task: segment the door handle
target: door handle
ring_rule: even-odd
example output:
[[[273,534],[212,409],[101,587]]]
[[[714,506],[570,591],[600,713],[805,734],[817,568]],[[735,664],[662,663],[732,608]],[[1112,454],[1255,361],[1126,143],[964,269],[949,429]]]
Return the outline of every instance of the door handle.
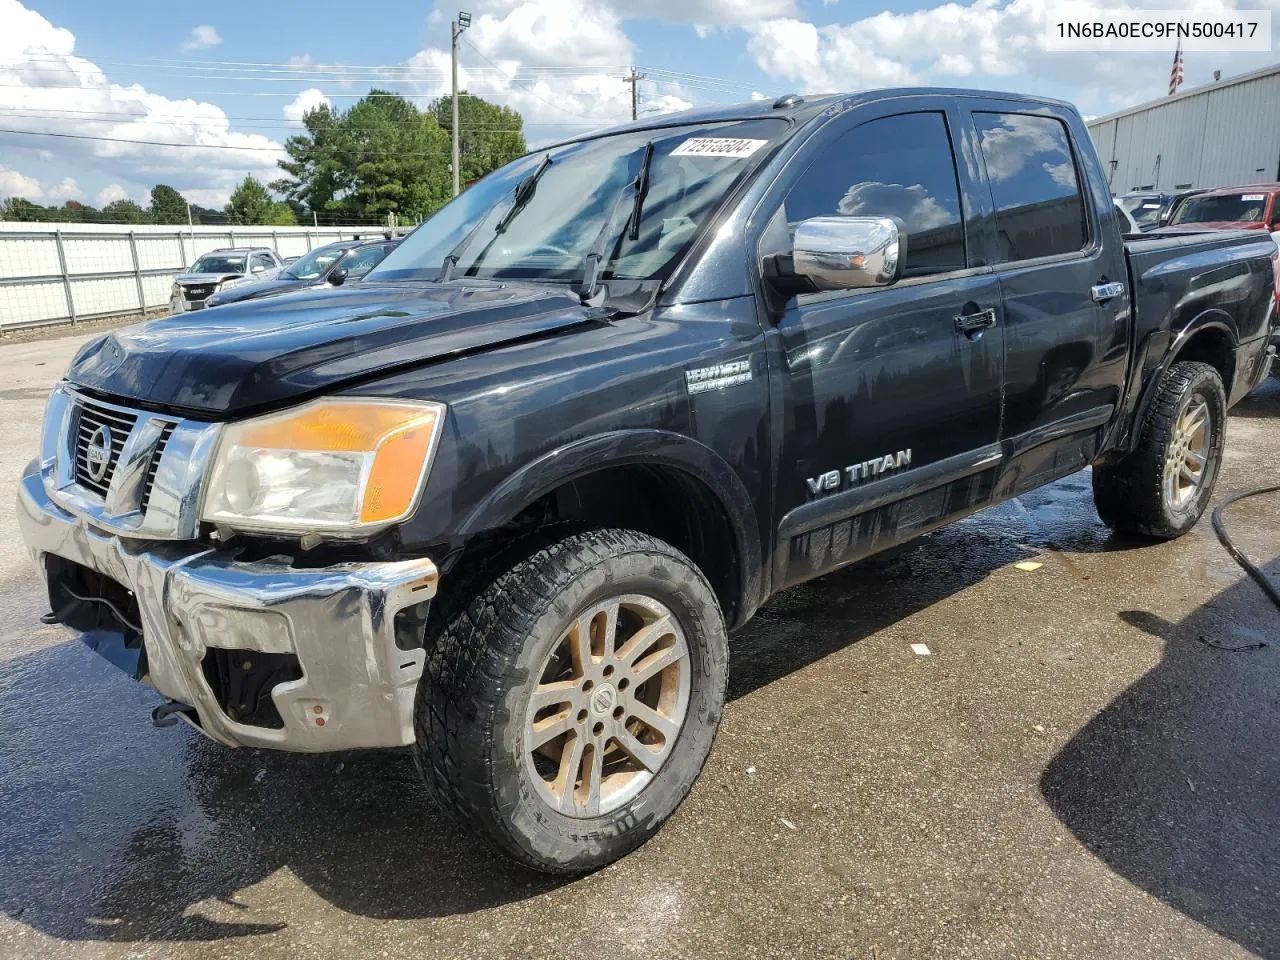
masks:
[[[1094,285],[1091,289],[1091,295],[1093,300],[1097,303],[1101,304],[1110,300],[1123,294],[1125,289],[1124,284],[1119,282],[1102,282]]]
[[[978,332],[996,324],[996,314],[993,308],[957,315],[954,319],[956,330],[966,335]]]

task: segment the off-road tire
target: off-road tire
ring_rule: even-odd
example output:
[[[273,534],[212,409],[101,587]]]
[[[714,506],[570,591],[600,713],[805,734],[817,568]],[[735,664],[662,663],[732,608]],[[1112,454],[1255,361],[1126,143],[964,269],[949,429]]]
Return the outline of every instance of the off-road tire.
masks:
[[[1163,375],[1156,394],[1145,413],[1136,449],[1120,461],[1093,469],[1093,488],[1096,510],[1105,524],[1119,533],[1172,540],[1188,532],[1200,518],[1210,499],[1221,466],[1228,404],[1221,377],[1215,368],[1202,362],[1179,362],[1170,367]],[[1173,441],[1178,417],[1192,397],[1198,395],[1208,404],[1210,437],[1206,473],[1194,498],[1177,510],[1166,501],[1163,487],[1164,467]]]
[[[456,815],[517,861],[540,871],[565,874],[589,871],[621,858],[653,835],[686,796],[707,758],[722,711],[727,680],[727,636],[720,608],[707,580],[688,558],[667,543],[637,532],[617,529],[585,530],[561,527],[513,545],[452,584],[445,582],[428,618],[428,655],[416,699],[414,756],[428,788],[440,807]],[[539,795],[526,768],[523,741],[525,712],[542,661],[577,613],[606,596],[625,594],[650,595],[670,609],[685,633],[691,666],[689,703],[684,722],[667,759],[648,785],[624,806],[596,818],[569,817],[552,808]]]

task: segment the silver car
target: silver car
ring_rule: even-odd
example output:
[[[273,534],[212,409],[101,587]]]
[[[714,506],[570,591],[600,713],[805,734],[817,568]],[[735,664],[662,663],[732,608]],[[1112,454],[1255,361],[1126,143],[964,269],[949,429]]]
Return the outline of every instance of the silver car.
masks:
[[[175,313],[205,308],[208,297],[218,291],[230,289],[243,283],[274,278],[284,267],[284,262],[273,249],[265,247],[216,249],[199,257],[189,270],[176,276],[171,293],[171,308]]]

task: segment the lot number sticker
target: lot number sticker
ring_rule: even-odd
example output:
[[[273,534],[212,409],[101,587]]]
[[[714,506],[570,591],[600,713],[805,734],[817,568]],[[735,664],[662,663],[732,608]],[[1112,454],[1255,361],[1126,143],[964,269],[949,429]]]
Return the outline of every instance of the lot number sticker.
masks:
[[[727,138],[692,138],[686,140],[671,152],[670,156],[704,156],[738,158],[749,157],[769,141],[757,139]]]

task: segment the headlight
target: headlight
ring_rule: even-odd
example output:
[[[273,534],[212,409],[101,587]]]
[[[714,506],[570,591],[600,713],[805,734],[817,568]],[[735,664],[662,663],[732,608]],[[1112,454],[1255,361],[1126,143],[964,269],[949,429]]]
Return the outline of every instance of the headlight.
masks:
[[[404,520],[416,505],[444,420],[445,407],[439,403],[346,399],[325,399],[279,414],[225,426],[219,443],[202,514],[204,521],[239,529],[286,533],[329,531],[361,533]]]
[[[171,297],[181,297],[183,292],[180,283],[174,282],[171,288]]]

